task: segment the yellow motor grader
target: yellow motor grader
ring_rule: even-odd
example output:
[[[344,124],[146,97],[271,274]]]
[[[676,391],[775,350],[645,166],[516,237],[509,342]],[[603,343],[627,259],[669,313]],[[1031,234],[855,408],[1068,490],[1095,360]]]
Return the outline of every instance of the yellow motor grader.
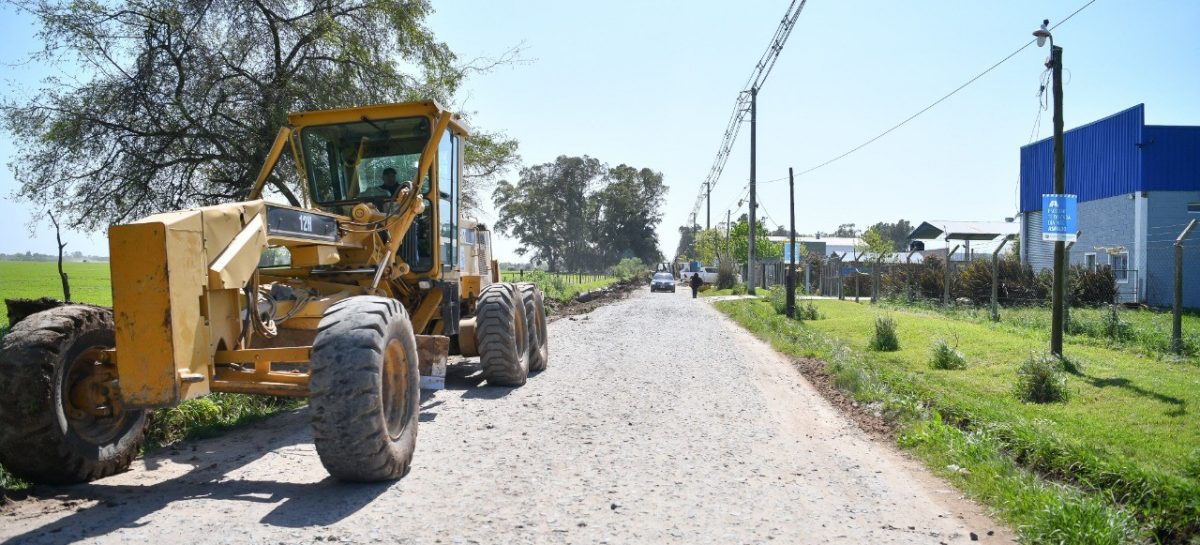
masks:
[[[160,214],[109,229],[113,309],[71,304],[37,313],[14,325],[0,347],[0,463],[15,475],[34,482],[65,483],[89,481],[127,469],[143,441],[148,411],[216,392],[308,397],[315,448],[328,471],[339,479],[357,481],[397,480],[407,472],[415,449],[421,384],[437,387],[449,355],[478,356],[483,376],[493,385],[518,386],[548,363],[543,294],[532,284],[501,283],[487,228],[460,215],[459,193],[467,126],[435,101],[292,113],[277,137],[247,201]],[[282,206],[263,199],[263,187],[287,148],[293,154],[306,207]]]

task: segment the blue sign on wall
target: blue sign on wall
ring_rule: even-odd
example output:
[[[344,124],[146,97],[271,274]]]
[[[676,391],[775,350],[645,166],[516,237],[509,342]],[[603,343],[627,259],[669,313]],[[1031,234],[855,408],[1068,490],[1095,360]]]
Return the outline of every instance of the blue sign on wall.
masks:
[[[1077,195],[1069,194],[1042,194],[1042,241],[1052,241],[1075,242],[1078,230]]]
[[[793,249],[791,245],[785,242],[783,245],[783,254],[782,261],[785,263],[790,263]],[[797,252],[796,257],[797,264],[803,260],[803,252]],[[805,246],[804,243],[798,242],[796,244],[796,249],[798,249]]]

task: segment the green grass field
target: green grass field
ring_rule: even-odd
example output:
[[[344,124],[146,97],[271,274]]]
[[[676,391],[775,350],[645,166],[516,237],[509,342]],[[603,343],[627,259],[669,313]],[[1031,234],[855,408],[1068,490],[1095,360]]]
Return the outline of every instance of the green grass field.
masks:
[[[1101,346],[1089,338],[1070,337],[1063,351],[1082,368],[1066,378],[1072,396],[1066,403],[1034,404],[1021,402],[1014,393],[1017,366],[1032,353],[1046,349],[1046,336],[1032,329],[942,316],[935,313],[826,300],[815,302],[824,319],[799,323],[778,315],[765,300],[717,302],[717,307],[780,350],[798,356],[833,361],[837,383],[865,401],[902,406],[909,404],[931,408],[937,415],[907,424],[900,437],[938,472],[951,460],[980,465],[966,468],[976,476],[951,475],[952,479],[997,509],[1015,526],[1041,529],[1026,536],[1030,541],[1076,543],[1123,541],[1142,531],[1166,542],[1186,542],[1200,532],[1200,367],[1191,359],[1151,358],[1137,350]],[[901,349],[894,352],[874,352],[867,349],[877,315],[891,315],[897,323]],[[929,366],[932,344],[941,337],[956,343],[967,359],[966,370],[935,370]],[[1051,506],[1073,505],[1069,514]],[[1058,493],[1053,482],[1068,483]],[[941,416],[955,427],[943,426]],[[1121,517],[1136,515],[1135,523]]]
[[[57,299],[63,299],[62,285],[55,262],[32,262],[0,261],[0,299],[11,298],[30,298],[49,297]],[[94,263],[64,263],[64,269],[69,278],[73,301],[111,306],[110,272],[108,263],[104,262]],[[0,312],[0,328],[6,328],[8,324],[6,313]]]
[[[541,271],[526,271],[522,273],[515,271],[502,271],[501,276],[502,280],[508,282],[532,282],[538,285],[547,298],[557,301],[564,302],[572,299],[578,294],[603,288],[619,281],[618,277],[610,275],[588,275],[554,274]]]

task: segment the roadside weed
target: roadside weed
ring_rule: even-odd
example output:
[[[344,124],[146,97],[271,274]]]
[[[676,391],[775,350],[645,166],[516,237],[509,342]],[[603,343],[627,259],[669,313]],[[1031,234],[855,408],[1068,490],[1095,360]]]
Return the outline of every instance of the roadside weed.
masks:
[[[935,369],[948,370],[958,370],[966,368],[966,360],[963,354],[957,348],[957,338],[953,346],[943,338],[939,338],[934,342],[931,355],[930,366]]]
[[[874,325],[874,334],[869,344],[871,350],[883,352],[899,350],[900,345],[896,330],[896,324],[894,319],[890,316],[877,316]]]
[[[1031,354],[1017,369],[1017,382],[1015,388],[1016,395],[1023,401],[1033,403],[1045,403],[1064,402],[1068,400],[1069,394],[1062,360],[1050,354]]]

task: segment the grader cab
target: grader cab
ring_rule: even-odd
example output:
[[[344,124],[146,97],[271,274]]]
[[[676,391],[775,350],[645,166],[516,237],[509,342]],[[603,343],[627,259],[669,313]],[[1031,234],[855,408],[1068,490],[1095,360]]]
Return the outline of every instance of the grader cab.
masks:
[[[459,194],[467,126],[434,101],[291,114],[279,133],[247,201],[159,214],[109,230],[113,309],[71,304],[35,314],[14,326],[0,348],[0,463],[15,475],[35,482],[68,483],[97,479],[126,469],[142,444],[149,411],[215,392],[308,397],[315,447],[327,471],[343,480],[371,481],[401,478],[407,471],[415,448],[421,383],[438,387],[449,355],[479,357],[482,374],[492,384],[518,386],[547,365],[546,325],[541,292],[531,284],[501,283],[487,228],[460,215]],[[304,208],[263,201],[263,187],[287,148],[300,176]]]

